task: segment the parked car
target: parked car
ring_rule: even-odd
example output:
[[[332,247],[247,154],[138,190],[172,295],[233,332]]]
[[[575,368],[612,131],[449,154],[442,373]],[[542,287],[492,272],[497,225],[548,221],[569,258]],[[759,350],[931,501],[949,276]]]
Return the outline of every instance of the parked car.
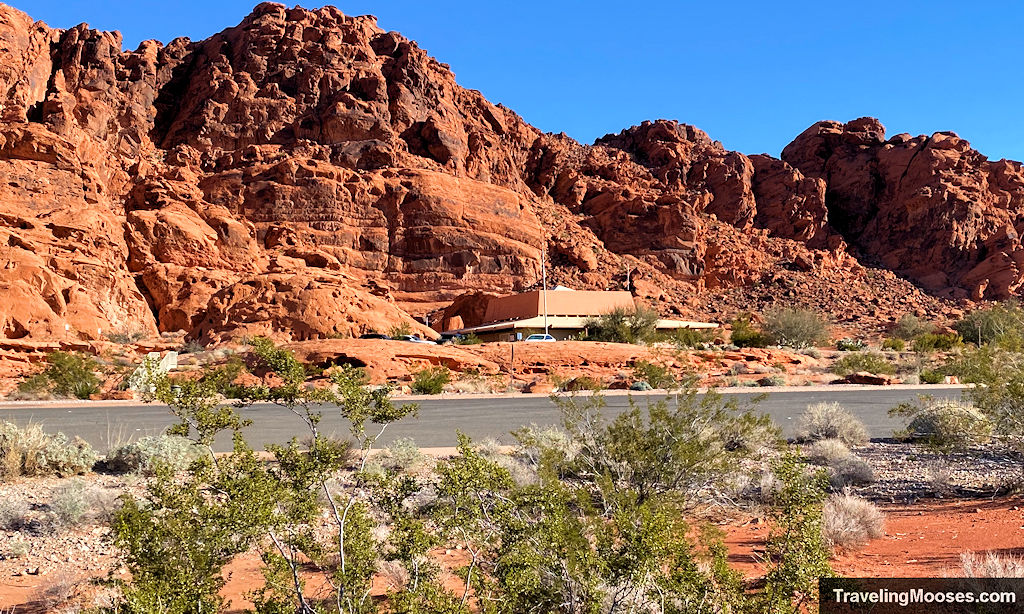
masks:
[[[359,339],[371,339],[390,340],[391,338],[389,335],[380,333],[368,333],[360,335]]]
[[[435,341],[422,338],[417,335],[403,335],[397,338],[399,340],[416,343],[436,345]]]
[[[527,342],[554,342],[557,340],[549,334],[531,334],[524,340]]]

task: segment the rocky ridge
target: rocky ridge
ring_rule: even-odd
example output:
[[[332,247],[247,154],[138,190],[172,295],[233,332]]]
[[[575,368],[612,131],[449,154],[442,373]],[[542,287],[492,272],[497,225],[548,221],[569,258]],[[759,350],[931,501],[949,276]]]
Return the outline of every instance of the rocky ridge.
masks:
[[[404,321],[428,335],[419,320],[468,292],[511,292],[538,284],[541,249],[550,255],[552,281],[578,288],[624,288],[627,274],[636,295],[666,313],[719,319],[734,311],[782,301],[818,307],[846,326],[878,327],[909,311],[939,317],[956,315],[956,300],[1005,298],[1018,292],[1024,256],[1015,224],[1024,201],[1024,175],[1018,162],[991,162],[952,133],[887,139],[877,119],[818,123],[799,136],[778,158],[730,152],[695,127],[671,121],[647,122],[584,146],[563,135],[543,134],[510,110],[458,85],[450,69],[401,35],[379,29],[373,16],[349,17],[332,7],[310,10],[263,3],[237,25],[202,41],[143,42],[135,51],[123,51],[120,35],[88,28],[53,29],[8,6],[0,7],[0,196],[0,285],[0,338],[91,341],[115,331],[184,331],[208,343],[259,333],[294,341],[355,334]]]

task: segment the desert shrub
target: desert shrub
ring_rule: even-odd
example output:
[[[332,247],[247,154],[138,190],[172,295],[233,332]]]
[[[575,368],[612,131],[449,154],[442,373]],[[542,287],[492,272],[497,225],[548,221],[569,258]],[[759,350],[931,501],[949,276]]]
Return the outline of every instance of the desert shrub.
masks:
[[[811,442],[824,439],[836,439],[847,445],[862,445],[869,440],[867,429],[862,421],[843,408],[838,402],[821,402],[809,405],[798,421],[796,432],[796,436],[799,441]]]
[[[861,545],[884,534],[884,517],[881,511],[872,503],[862,498],[847,494],[832,494],[825,503],[823,513],[822,532],[826,543],[830,546],[851,547]]]
[[[878,375],[883,374],[894,374],[897,367],[882,354],[878,352],[857,352],[847,354],[843,356],[832,365],[832,372],[843,377],[858,372],[867,372]]]
[[[145,436],[136,441],[112,449],[101,464],[108,471],[119,473],[137,472],[146,475],[154,475],[160,466],[174,473],[187,469],[189,465],[202,455],[206,454],[205,450],[187,438],[174,435]]]
[[[146,337],[147,333],[143,331],[135,330],[122,330],[116,332],[110,333],[107,337],[111,342],[123,345],[126,345],[134,343]]]
[[[560,388],[564,391],[572,392],[589,391],[597,391],[604,388],[603,384],[594,378],[584,375],[566,381]]]
[[[383,467],[389,469],[402,471],[411,469],[423,462],[425,458],[419,447],[412,438],[398,438],[389,444],[379,460]]]
[[[85,442],[77,438],[71,442],[62,432],[52,436],[44,432],[41,425],[33,422],[21,427],[9,422],[0,422],[0,477],[7,478],[22,476],[51,475],[65,476],[81,474],[91,470],[98,458],[94,450]]]
[[[0,530],[7,531],[17,531],[27,524],[30,507],[28,503],[24,499],[6,498],[0,501]]]
[[[604,315],[586,320],[584,324],[587,340],[623,343],[647,343],[656,339],[657,325],[660,317],[656,311],[638,306],[633,309],[619,307]]]
[[[850,457],[852,453],[846,445],[841,440],[833,438],[815,440],[804,448],[804,454],[811,463],[818,465],[829,465],[837,461]]]
[[[408,322],[404,321],[389,328],[387,334],[389,336],[393,339],[397,339],[404,336],[412,335],[412,327]]]
[[[906,344],[904,339],[893,337],[895,338],[889,338],[884,340],[881,346],[883,350],[887,350],[901,352],[905,350]]]
[[[757,382],[758,385],[764,387],[771,387],[786,386],[786,379],[780,375],[771,375],[760,379]]]
[[[99,366],[93,359],[82,354],[58,351],[49,354],[46,359],[47,365],[43,372],[24,381],[19,386],[19,391],[27,395],[39,395],[47,392],[57,397],[87,399],[92,395],[98,393],[100,381],[94,372],[99,370]]]
[[[482,344],[483,340],[478,336],[474,333],[471,332],[467,334],[459,336],[455,338],[455,343],[458,345],[473,345]]]
[[[893,337],[906,341],[910,341],[921,335],[934,332],[935,328],[933,324],[924,321],[912,314],[905,314],[890,331]]]
[[[976,553],[972,551],[961,553],[960,560],[962,577],[969,578],[1024,578],[1024,557],[1010,554],[1000,554],[996,552]]]
[[[66,527],[77,526],[86,518],[90,510],[89,494],[85,483],[80,480],[74,480],[55,489],[52,495],[50,506],[58,524]]]
[[[938,371],[926,369],[921,371],[919,376],[922,383],[929,384],[939,384],[945,382],[945,375]]]
[[[673,330],[668,339],[681,349],[688,348],[698,348],[710,343],[713,339],[716,332],[712,329],[678,328]]]
[[[765,313],[764,318],[763,331],[773,344],[789,347],[799,348],[815,346],[827,337],[827,323],[814,311],[802,308],[785,307],[772,309]]]
[[[836,341],[836,350],[848,352],[855,351],[860,351],[867,347],[866,343],[859,339],[848,338],[844,338]]]
[[[643,360],[637,360],[633,367],[633,376],[636,380],[646,382],[651,388],[658,389],[672,389],[678,387],[678,380],[666,366]]]
[[[738,347],[767,347],[771,342],[769,336],[752,324],[752,316],[749,314],[739,314],[731,323],[730,343]]]
[[[875,475],[869,463],[853,454],[848,457],[835,460],[827,466],[829,482],[833,490],[839,491],[849,486],[867,484],[875,481]]]
[[[949,333],[945,334],[937,333],[926,333],[916,337],[913,341],[913,350],[917,352],[949,351],[959,346],[964,342],[958,333]]]
[[[997,342],[1002,338],[1019,338],[1024,337],[1024,311],[1019,302],[1013,300],[998,303],[989,307],[973,311],[954,324],[954,328],[964,340],[980,345]]]
[[[989,441],[993,433],[993,425],[991,420],[971,403],[953,399],[936,399],[922,396],[917,402],[900,404],[890,410],[890,414],[909,418],[909,422],[905,430],[898,433],[901,438],[921,442],[931,447],[945,451],[962,449]]]
[[[184,354],[194,354],[202,352],[206,350],[206,348],[198,339],[190,339],[180,348],[179,353]]]
[[[442,393],[445,387],[451,380],[451,373],[449,369],[443,366],[432,366],[414,373],[413,380],[411,387],[412,391],[417,394],[423,394],[434,395]]]

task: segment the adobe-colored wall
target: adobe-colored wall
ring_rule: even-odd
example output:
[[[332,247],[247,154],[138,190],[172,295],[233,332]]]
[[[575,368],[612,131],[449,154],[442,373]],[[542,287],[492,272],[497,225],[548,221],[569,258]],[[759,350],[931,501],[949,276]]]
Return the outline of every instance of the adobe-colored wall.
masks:
[[[581,316],[586,317],[603,315],[619,307],[630,309],[634,308],[634,302],[631,294],[627,291],[556,291],[548,290],[547,295],[547,314],[553,316]],[[540,290],[491,299],[488,304],[484,320],[488,322],[494,322],[534,317],[543,314],[543,296]]]

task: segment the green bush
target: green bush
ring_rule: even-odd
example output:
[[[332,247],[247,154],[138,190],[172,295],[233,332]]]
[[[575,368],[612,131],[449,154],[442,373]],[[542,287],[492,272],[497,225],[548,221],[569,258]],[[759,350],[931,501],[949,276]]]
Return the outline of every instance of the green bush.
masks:
[[[954,324],[954,328],[964,340],[980,345],[996,342],[1003,338],[1018,339],[1024,337],[1024,310],[1016,299],[995,304],[990,307],[973,311]]]
[[[0,422],[0,478],[8,479],[20,476],[54,475],[65,476],[81,474],[91,470],[99,457],[89,444],[77,438],[71,442],[62,432],[52,436],[44,432],[40,424],[31,423],[22,428],[11,422]]]
[[[404,321],[389,328],[387,334],[393,339],[397,339],[404,336],[412,335],[412,326],[407,322]]]
[[[677,379],[672,373],[670,369],[663,365],[653,363],[643,360],[637,360],[633,367],[633,376],[635,380],[646,382],[651,388],[658,389],[673,389],[677,387],[679,383]]]
[[[923,321],[916,316],[911,314],[904,314],[890,332],[896,338],[906,341],[910,341],[922,335],[934,332],[935,328],[933,324]]]
[[[657,334],[657,324],[660,318],[659,314],[653,310],[638,306],[633,309],[619,307],[604,315],[586,320],[584,324],[587,340],[633,344],[650,342],[656,340]]]
[[[56,351],[47,356],[47,366],[42,373],[27,379],[19,384],[19,392],[26,395],[39,396],[47,393],[60,398],[73,398],[86,399],[100,391],[100,381],[95,372],[99,370],[99,366],[93,358],[81,354]]]
[[[905,350],[906,343],[903,339],[899,338],[890,338],[883,341],[882,348],[884,350],[888,350],[892,351],[901,352]]]
[[[715,333],[714,329],[677,328],[673,330],[671,334],[668,336],[668,340],[674,343],[679,349],[690,348],[699,348],[709,343],[713,340]]]
[[[866,347],[866,343],[858,339],[845,338],[837,341],[836,346],[837,350],[846,352],[855,351],[861,351]]]
[[[764,387],[777,387],[786,385],[786,379],[780,375],[769,375],[757,381],[758,385]]]
[[[910,419],[906,429],[897,433],[899,438],[919,442],[942,451],[963,450],[971,446],[988,442],[993,435],[993,425],[991,420],[972,404],[952,399],[936,399],[924,397],[913,403],[903,403],[891,409],[889,414],[906,417]]]
[[[560,388],[565,391],[573,392],[586,391],[597,391],[604,388],[603,384],[594,378],[584,375],[572,379],[565,382]]]
[[[459,336],[455,338],[455,343],[458,345],[473,345],[482,344],[483,340],[478,336],[474,333],[470,333],[465,335]]]
[[[731,322],[730,342],[737,347],[752,347],[761,348],[766,347],[771,344],[771,339],[763,332],[753,326],[750,314],[741,314]]]
[[[146,436],[134,442],[120,446],[110,451],[102,462],[103,469],[117,473],[140,473],[144,475],[154,475],[158,468],[164,468],[173,473],[177,473],[186,469],[198,458],[208,452],[187,438],[173,435]]]
[[[815,346],[827,338],[827,323],[814,311],[808,309],[787,307],[772,309],[765,313],[763,331],[773,344],[787,347],[800,348]]]
[[[867,429],[862,421],[843,408],[838,402],[821,402],[808,405],[805,411],[798,420],[796,431],[797,441],[808,442],[833,439],[848,445],[862,445],[869,440]]]
[[[419,371],[414,374],[411,388],[414,393],[419,394],[435,395],[443,392],[445,387],[451,380],[451,372],[447,367],[441,366],[433,366]]]
[[[933,370],[926,369],[921,371],[920,376],[920,382],[927,384],[939,384],[945,382],[945,377],[943,373]]]
[[[897,367],[879,352],[858,352],[844,355],[832,365],[832,372],[840,376],[844,376],[859,372],[867,372],[878,375],[887,374],[894,374]]]
[[[913,341],[913,351],[918,352],[949,351],[961,345],[963,341],[960,335],[956,333],[938,334],[940,333],[927,333],[916,337]]]

